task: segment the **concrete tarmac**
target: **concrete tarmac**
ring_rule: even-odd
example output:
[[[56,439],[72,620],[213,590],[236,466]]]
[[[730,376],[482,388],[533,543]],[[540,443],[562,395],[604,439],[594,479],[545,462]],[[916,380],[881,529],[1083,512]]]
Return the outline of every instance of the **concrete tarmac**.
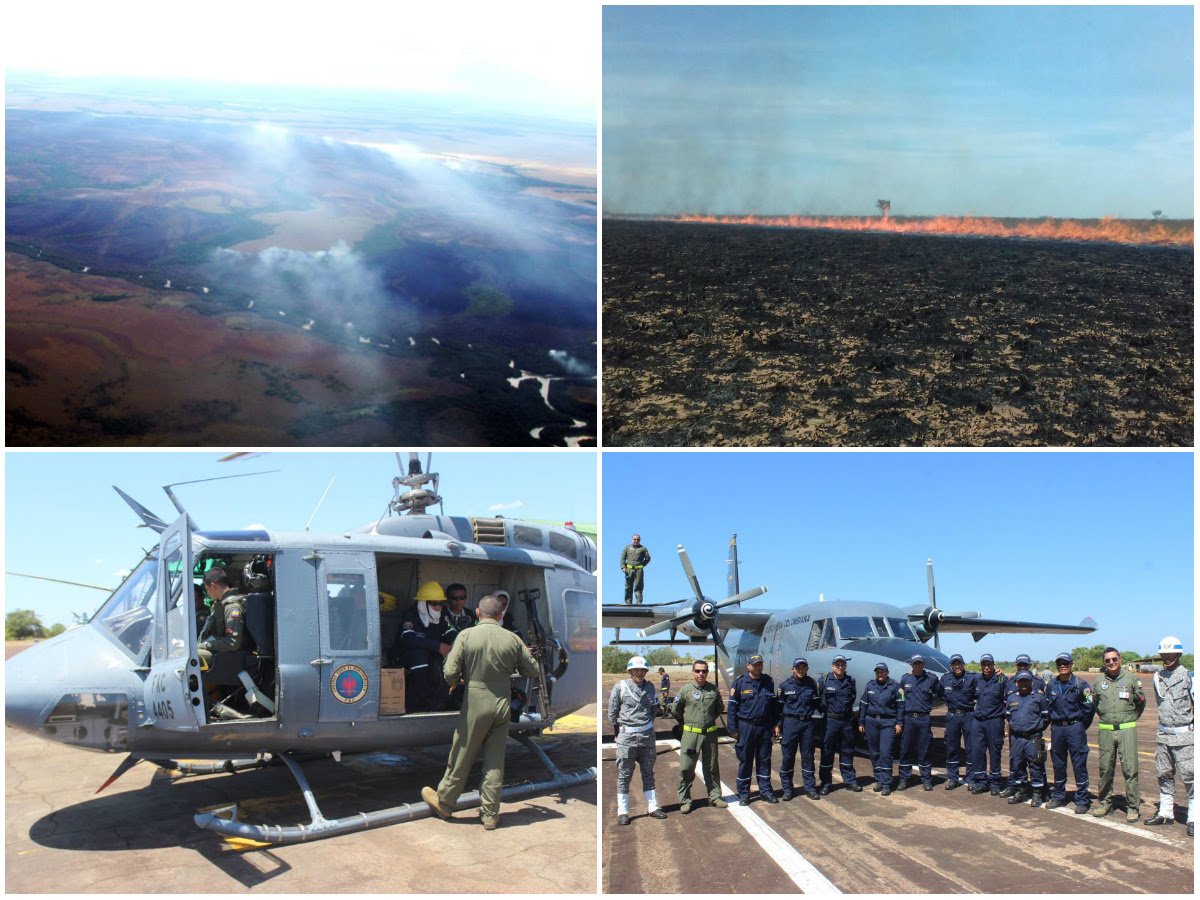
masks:
[[[855,761],[862,793],[846,791],[835,773],[835,792],[815,802],[801,795],[789,802],[770,805],[759,799],[755,787],[749,812],[777,842],[764,848],[730,811],[706,806],[699,777],[691,790],[697,802],[691,815],[680,815],[676,795],[679,756],[669,746],[671,720],[659,720],[660,751],[655,769],[658,799],[669,815],[665,822],[647,818],[638,773],[633,776],[630,826],[616,825],[615,776],[612,747],[604,747],[602,769],[602,883],[604,892],[657,893],[790,893],[816,888],[797,871],[796,852],[836,889],[846,893],[1192,893],[1194,880],[1193,840],[1185,836],[1186,794],[1177,782],[1175,825],[1155,827],[1125,823],[1124,784],[1119,765],[1115,785],[1117,811],[1103,818],[1017,805],[987,794],[972,796],[963,788],[946,792],[942,740],[944,709],[934,716],[934,791],[923,792],[914,767],[914,786],[885,798],[873,791],[869,760],[860,755]],[[1154,813],[1158,793],[1154,767],[1156,707],[1148,676],[1143,677],[1149,702],[1138,729],[1142,819]],[[719,751],[721,779],[732,790],[738,768],[732,744],[726,739]],[[1093,723],[1088,764],[1093,799],[1097,791],[1099,757]],[[778,791],[779,744],[772,752],[773,784]],[[605,702],[614,678],[605,675]],[[605,735],[611,740],[611,729],[603,718]]]
[[[197,828],[191,819],[196,812],[240,802],[242,820],[290,825],[310,821],[296,782],[283,765],[243,773],[174,777],[146,762],[140,763],[98,796],[94,793],[124,757],[75,749],[6,728],[5,791],[5,890],[9,893],[357,893],[594,893],[596,886],[596,784],[501,805],[501,828],[485,833],[476,810],[461,811],[448,823],[435,817],[304,844],[237,850],[217,835]],[[301,763],[323,813],[329,818],[419,801],[422,785],[435,785],[443,773],[448,745],[412,753],[345,756],[340,764],[327,757]],[[563,772],[575,772],[596,764],[595,705],[576,712],[542,740],[542,746]],[[547,778],[541,763],[514,741],[509,741],[505,784]],[[468,781],[468,791],[479,788],[478,766]]]

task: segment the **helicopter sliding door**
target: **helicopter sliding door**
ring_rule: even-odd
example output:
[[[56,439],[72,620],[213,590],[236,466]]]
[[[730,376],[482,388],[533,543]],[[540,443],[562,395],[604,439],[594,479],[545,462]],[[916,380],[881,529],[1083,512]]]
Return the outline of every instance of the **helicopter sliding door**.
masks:
[[[191,535],[185,514],[163,532],[159,548],[159,564],[151,656],[151,670],[145,684],[145,703],[148,720],[159,730],[196,731],[204,721],[203,694],[196,645],[193,593]]]
[[[316,551],[318,555],[318,610],[321,654],[315,664],[319,666],[319,721],[332,722],[375,720],[379,710],[380,628],[379,603],[374,553]]]

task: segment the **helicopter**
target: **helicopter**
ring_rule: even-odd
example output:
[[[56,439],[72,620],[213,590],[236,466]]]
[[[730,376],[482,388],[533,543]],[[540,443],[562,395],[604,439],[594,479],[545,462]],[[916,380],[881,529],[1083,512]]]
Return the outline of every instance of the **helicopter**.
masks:
[[[702,591],[686,549],[679,544],[677,553],[695,600],[643,606],[611,605],[602,606],[602,625],[617,629],[616,644],[647,645],[646,639],[669,631],[669,639],[649,643],[714,645],[718,655],[716,668],[730,684],[744,669],[752,655],[762,655],[763,671],[779,683],[790,675],[794,658],[807,658],[811,677],[818,680],[832,668],[833,657],[840,655],[847,659],[847,671],[861,686],[873,679],[876,662],[884,661],[904,671],[915,653],[924,656],[926,670],[938,675],[949,671],[950,659],[940,650],[940,633],[970,633],[976,642],[990,633],[1029,633],[1090,634],[1100,626],[1087,616],[1076,626],[983,618],[978,611],[948,613],[937,606],[932,559],[926,562],[929,603],[904,607],[872,601],[818,601],[780,610],[745,610],[739,604],[768,592],[765,586],[740,591],[737,554],[737,534],[730,539],[727,563],[727,598],[715,601]],[[620,628],[639,627],[638,640],[621,641]],[[932,649],[925,644],[932,639]]]
[[[595,701],[596,643],[596,542],[576,528],[507,518],[443,515],[439,478],[411,452],[407,466],[397,452],[401,470],[384,514],[377,521],[340,532],[199,529],[169,485],[163,487],[178,515],[164,520],[115,486],[115,490],[159,540],[88,621],[24,651],[6,662],[6,723],[41,738],[84,749],[127,754],[101,790],[142,760],[183,773],[235,771],[280,760],[294,775],[311,814],[311,822],[294,826],[240,822],[236,806],[195,815],[196,825],[232,839],[258,843],[293,843],[424,817],[429,807],[419,802],[338,820],[323,817],[297,759],[449,743],[459,712],[405,710],[403,672],[387,664],[421,585],[465,584],[471,608],[485,595],[504,589],[511,597],[506,622],[530,647],[540,666],[536,678],[514,678],[510,733],[549,770],[549,780],[507,788],[501,797],[512,800],[595,781],[595,768],[564,775],[532,738],[553,727],[555,718]],[[205,572],[220,567],[244,596],[247,649],[213,654],[210,668],[198,653],[197,590]],[[478,802],[474,792],[463,796],[460,807]]]

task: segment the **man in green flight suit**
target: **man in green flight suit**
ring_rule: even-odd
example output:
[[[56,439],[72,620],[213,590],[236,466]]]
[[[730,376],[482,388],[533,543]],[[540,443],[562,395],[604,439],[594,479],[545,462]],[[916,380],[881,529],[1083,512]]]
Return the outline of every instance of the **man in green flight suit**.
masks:
[[[624,548],[621,555],[621,568],[625,576],[625,605],[631,605],[636,592],[636,601],[639,605],[643,603],[644,569],[651,561],[651,556],[647,548],[641,544],[640,534],[632,534],[631,544]]]
[[[1121,759],[1126,791],[1127,822],[1138,822],[1140,799],[1136,721],[1144,711],[1146,703],[1143,689],[1137,676],[1123,669],[1121,656],[1117,648],[1107,647],[1103,655],[1103,674],[1093,683],[1093,694],[1098,720],[1098,743],[1100,752],[1098,801],[1090,814],[1099,817],[1107,815],[1112,809],[1114,780],[1117,756]]]
[[[514,672],[524,677],[537,677],[538,665],[520,638],[499,625],[506,605],[498,598],[489,594],[480,601],[477,611],[479,623],[459,634],[444,664],[444,678],[450,687],[465,683],[466,689],[445,773],[437,789],[423,787],[421,797],[442,819],[449,819],[476,758],[482,750],[481,817],[486,831],[498,826],[500,792],[503,781],[506,742],[510,718],[511,678]]]
[[[205,592],[212,602],[211,611],[200,635],[197,650],[204,664],[203,670],[212,669],[214,652],[229,652],[241,650],[244,644],[245,624],[245,598],[233,589],[231,581],[223,568],[214,567],[204,574],[203,583]]]
[[[674,703],[673,715],[682,725],[680,775],[677,791],[681,814],[689,814],[693,808],[690,793],[698,759],[701,763],[710,806],[722,808],[728,804],[722,799],[717,750],[717,720],[724,712],[724,705],[720,692],[714,684],[707,682],[708,664],[703,660],[696,660],[692,667],[694,684],[682,688]]]

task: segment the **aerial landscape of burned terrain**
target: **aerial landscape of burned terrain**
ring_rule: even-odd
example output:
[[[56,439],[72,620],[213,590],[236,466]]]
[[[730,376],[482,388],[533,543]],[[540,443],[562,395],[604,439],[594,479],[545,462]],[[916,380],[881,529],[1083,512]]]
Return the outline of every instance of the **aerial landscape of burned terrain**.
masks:
[[[378,95],[303,97],[280,89],[260,96],[150,90],[120,84],[111,91],[9,82],[6,99],[6,432],[8,445],[374,444],[589,445],[596,435],[595,208],[595,134],[588,127],[487,114],[474,119]]]
[[[1190,446],[1193,439],[1193,280],[1192,223],[1120,222],[1143,236],[1165,228],[1172,238],[1154,243],[970,236],[605,218],[603,249],[603,298],[606,443],[616,446],[695,445]]]

